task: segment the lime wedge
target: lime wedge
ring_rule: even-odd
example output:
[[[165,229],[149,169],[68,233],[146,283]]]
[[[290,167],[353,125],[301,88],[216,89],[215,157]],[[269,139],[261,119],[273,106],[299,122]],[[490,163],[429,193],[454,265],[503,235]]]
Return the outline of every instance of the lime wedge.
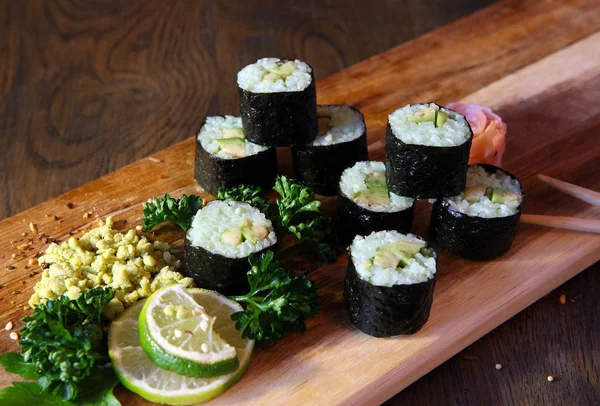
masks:
[[[187,290],[197,302],[202,305],[210,317],[217,316],[213,328],[236,350],[240,365],[237,370],[228,374],[210,378],[194,378],[185,376],[160,368],[154,364],[142,349],[138,334],[138,321],[144,302],[137,303],[125,311],[119,319],[112,323],[108,338],[110,358],[117,375],[125,387],[150,401],[174,405],[186,405],[207,401],[224,392],[241,379],[249,365],[250,358],[254,345],[254,340],[243,339],[240,332],[235,329],[235,325],[228,315],[243,308],[238,304],[215,292],[199,289]]]
[[[209,315],[204,307],[197,303],[184,286],[176,284],[157,291],[146,302],[139,317],[138,330],[141,346],[151,360],[159,367],[184,375],[194,377],[212,377],[229,373],[235,371],[239,365],[235,348],[227,343],[213,328],[217,317]],[[228,307],[223,307],[225,313],[217,315],[231,322],[229,316],[232,310]]]

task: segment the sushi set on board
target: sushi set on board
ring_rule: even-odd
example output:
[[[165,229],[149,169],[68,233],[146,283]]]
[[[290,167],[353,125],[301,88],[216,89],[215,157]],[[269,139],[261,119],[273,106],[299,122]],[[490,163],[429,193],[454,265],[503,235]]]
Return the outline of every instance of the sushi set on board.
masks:
[[[18,359],[22,376],[41,380],[27,384],[54,399],[77,400],[81,382],[64,373],[68,364],[76,377],[115,372],[122,385],[114,393],[123,405],[135,405],[150,401],[171,404],[371,404],[382,402],[600,258],[600,234],[533,225],[518,221],[526,215],[567,216],[581,221],[597,219],[599,209],[542,184],[536,175],[544,174],[594,190],[600,189],[600,149],[594,128],[598,128],[600,87],[600,12],[558,4],[515,8],[506,1],[361,63],[316,84],[310,64],[296,59],[263,58],[241,69],[237,78],[241,115],[207,117],[196,136],[0,223],[3,273],[0,308],[15,331],[0,336],[2,346],[0,387],[19,381],[14,364]],[[39,333],[57,310],[85,312],[83,302],[102,303],[102,314],[87,309],[87,322],[113,321],[106,335],[109,363],[94,365],[103,356],[86,353],[93,368],[84,375],[61,346]],[[0,401],[9,399],[25,387],[18,384],[0,391]],[[110,400],[117,378],[102,396]],[[24,230],[36,237],[22,244]],[[35,365],[29,376],[22,373],[26,364]],[[505,55],[501,63],[484,55]],[[560,25],[562,30],[542,30],[549,25]],[[63,373],[49,374],[55,364]]]

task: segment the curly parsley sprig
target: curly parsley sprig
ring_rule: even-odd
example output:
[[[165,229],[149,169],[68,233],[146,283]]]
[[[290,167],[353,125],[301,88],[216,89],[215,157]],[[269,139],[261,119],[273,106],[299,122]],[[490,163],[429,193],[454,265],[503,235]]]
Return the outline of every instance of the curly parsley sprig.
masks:
[[[217,199],[222,200],[227,199],[247,203],[257,208],[265,214],[269,214],[272,205],[270,201],[262,197],[262,188],[250,185],[244,185],[242,184],[235,187],[226,189],[224,188],[220,188],[217,193]]]
[[[265,341],[270,344],[274,343],[282,338],[285,332],[302,331],[306,329],[305,321],[319,311],[319,304],[314,283],[303,276],[291,277],[288,271],[282,267],[272,251],[268,251],[258,258],[252,254],[249,259],[251,268],[247,275],[250,286],[250,292],[242,296],[234,296],[229,298],[245,305],[245,310],[231,314],[231,319],[236,322],[236,328],[242,332],[243,337]]]
[[[66,400],[72,400],[76,398],[84,380],[96,372],[100,365],[108,360],[106,345],[106,336],[102,326],[101,315],[104,308],[114,295],[113,290],[99,287],[91,290],[84,290],[78,299],[72,300],[64,295],[37,306],[32,314],[22,319],[27,324],[20,331],[21,337],[20,344],[24,363],[34,364],[39,373],[38,382],[43,391]]]
[[[330,262],[335,261],[339,254],[334,245],[335,239],[331,227],[331,219],[320,212],[321,201],[316,200],[312,190],[295,180],[279,175],[276,179],[274,190],[282,196],[276,200],[279,211],[280,222],[282,227],[295,235],[305,247],[309,248],[322,261]]]
[[[169,194],[165,194],[164,198],[160,199],[153,197],[151,202],[144,204],[142,219],[144,223],[143,230],[148,232],[163,222],[171,222],[177,225],[185,231],[190,227],[193,217],[203,205],[203,201],[201,197],[193,195],[184,195],[179,199],[172,198]]]

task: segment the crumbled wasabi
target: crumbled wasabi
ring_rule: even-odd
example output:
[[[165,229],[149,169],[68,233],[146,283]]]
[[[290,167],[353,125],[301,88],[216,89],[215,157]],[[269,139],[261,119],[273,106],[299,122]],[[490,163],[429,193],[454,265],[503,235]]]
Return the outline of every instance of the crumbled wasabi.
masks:
[[[111,286],[115,292],[115,297],[104,309],[103,315],[111,320],[117,317],[125,308],[138,301],[149,296],[158,289],[177,283],[189,287],[193,286],[193,280],[176,271],[182,264],[170,252],[170,245],[160,241],[150,242],[143,236],[138,236],[133,229],[123,234],[112,228],[113,220],[109,217],[104,224],[88,232],[79,239],[73,237],[59,245],[52,243],[38,262],[44,268],[41,281],[35,285],[34,292],[29,301],[29,305],[33,307],[50,299],[55,299],[64,294],[74,300],[86,289],[91,289],[97,286]]]

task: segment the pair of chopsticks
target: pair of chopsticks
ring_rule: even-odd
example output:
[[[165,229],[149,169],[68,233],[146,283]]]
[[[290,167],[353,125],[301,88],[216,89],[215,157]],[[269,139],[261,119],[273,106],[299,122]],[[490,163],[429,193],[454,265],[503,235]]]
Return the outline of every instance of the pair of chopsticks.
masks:
[[[537,225],[567,229],[595,233],[600,233],[600,220],[558,216],[522,214],[521,221],[527,223]],[[600,193],[543,175],[539,173],[538,179],[547,184],[565,193],[595,206],[600,206]]]

